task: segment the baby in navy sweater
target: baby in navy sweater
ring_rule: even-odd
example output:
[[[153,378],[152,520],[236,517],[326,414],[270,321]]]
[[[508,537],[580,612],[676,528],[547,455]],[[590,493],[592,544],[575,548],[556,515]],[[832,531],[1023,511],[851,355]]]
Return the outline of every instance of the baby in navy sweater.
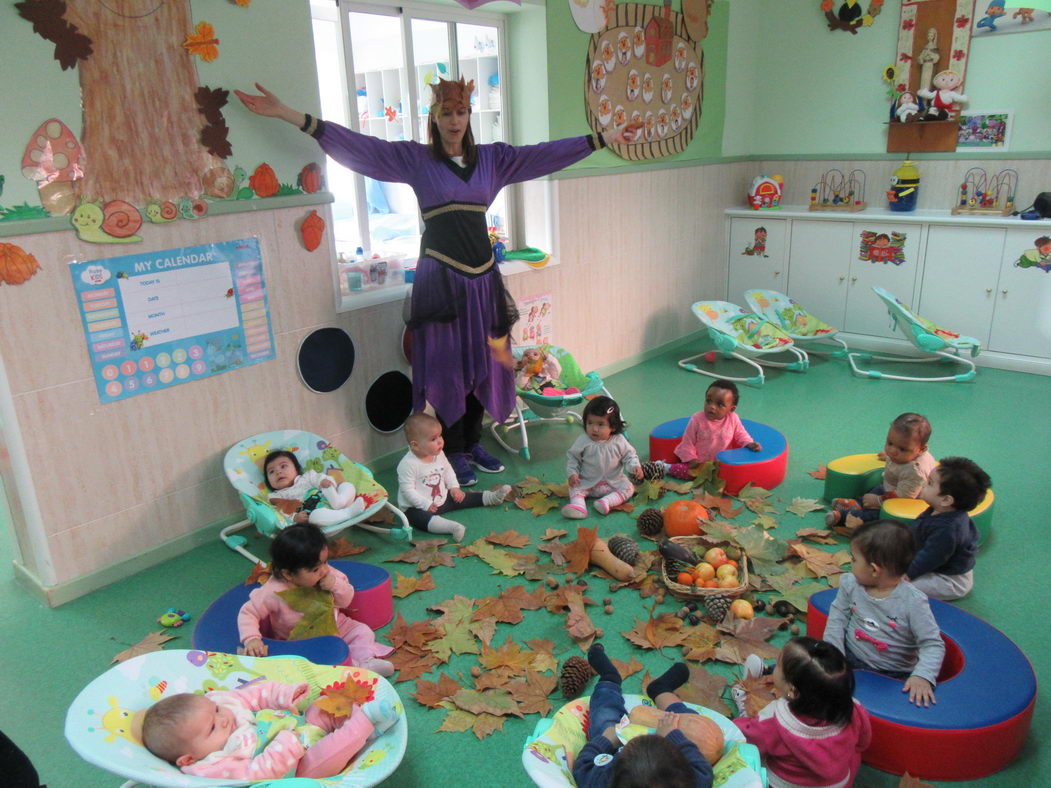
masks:
[[[977,529],[968,513],[982,501],[991,485],[990,477],[974,461],[959,457],[950,457],[942,460],[932,472],[919,497],[930,506],[911,524],[917,551],[907,571],[907,580],[930,597],[946,600],[960,599],[971,590],[978,543]]]

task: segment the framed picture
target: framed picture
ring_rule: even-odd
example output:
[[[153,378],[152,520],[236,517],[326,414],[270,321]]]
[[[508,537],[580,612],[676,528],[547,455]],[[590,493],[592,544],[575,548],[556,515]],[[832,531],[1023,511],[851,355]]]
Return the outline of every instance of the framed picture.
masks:
[[[957,148],[980,148],[1002,150],[1007,150],[1009,145],[1013,113],[1009,111],[987,111],[983,112],[961,111],[959,122]]]

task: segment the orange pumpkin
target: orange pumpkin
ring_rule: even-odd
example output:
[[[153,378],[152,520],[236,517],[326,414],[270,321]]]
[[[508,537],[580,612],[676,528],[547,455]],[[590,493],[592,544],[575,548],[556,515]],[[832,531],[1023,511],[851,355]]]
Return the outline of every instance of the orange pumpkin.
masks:
[[[258,197],[263,198],[269,197],[277,194],[280,184],[273,169],[270,165],[263,163],[258,166],[249,180],[249,185]]]
[[[713,765],[722,757],[725,743],[723,734],[718,724],[708,717],[698,714],[683,714],[678,715],[678,728],[690,741],[694,743],[707,760]],[[633,708],[629,714],[629,722],[656,729],[659,717],[659,711],[653,707],[642,705]]]
[[[664,530],[670,536],[696,536],[702,533],[700,523],[709,519],[709,515],[707,509],[696,501],[685,499],[676,501],[664,508]]]
[[[0,282],[15,285],[23,283],[33,276],[40,266],[36,258],[16,245],[7,243],[0,243]]]
[[[303,220],[300,226],[300,232],[305,248],[309,251],[314,251],[320,246],[323,236],[325,228],[325,221],[318,215],[316,210],[312,210],[309,216]]]
[[[321,186],[321,169],[318,164],[312,162],[303,167],[298,177],[300,188],[307,193],[314,193],[320,190]]]

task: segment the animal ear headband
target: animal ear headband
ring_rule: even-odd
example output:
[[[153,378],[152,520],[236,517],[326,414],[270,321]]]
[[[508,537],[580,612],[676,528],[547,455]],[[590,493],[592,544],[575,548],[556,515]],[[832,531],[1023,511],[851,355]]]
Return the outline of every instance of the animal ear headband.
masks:
[[[438,84],[432,84],[432,102],[428,110],[432,116],[438,116],[444,112],[454,112],[459,109],[470,109],[470,97],[474,90],[474,79],[467,83],[462,75],[458,81],[452,81],[439,78]]]

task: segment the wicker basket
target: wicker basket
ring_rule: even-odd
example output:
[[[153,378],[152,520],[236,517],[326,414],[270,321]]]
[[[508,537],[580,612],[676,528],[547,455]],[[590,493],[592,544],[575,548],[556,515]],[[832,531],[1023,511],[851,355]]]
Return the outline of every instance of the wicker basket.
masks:
[[[677,598],[687,600],[703,600],[708,597],[715,596],[723,596],[731,598],[740,597],[749,588],[749,575],[747,554],[742,552],[739,564],[741,582],[737,587],[723,588],[712,588],[681,585],[669,575],[667,561],[662,561],[661,569],[663,581],[670,592]],[[697,544],[708,544],[700,536],[684,536],[682,537],[669,537],[671,541],[691,549]]]

